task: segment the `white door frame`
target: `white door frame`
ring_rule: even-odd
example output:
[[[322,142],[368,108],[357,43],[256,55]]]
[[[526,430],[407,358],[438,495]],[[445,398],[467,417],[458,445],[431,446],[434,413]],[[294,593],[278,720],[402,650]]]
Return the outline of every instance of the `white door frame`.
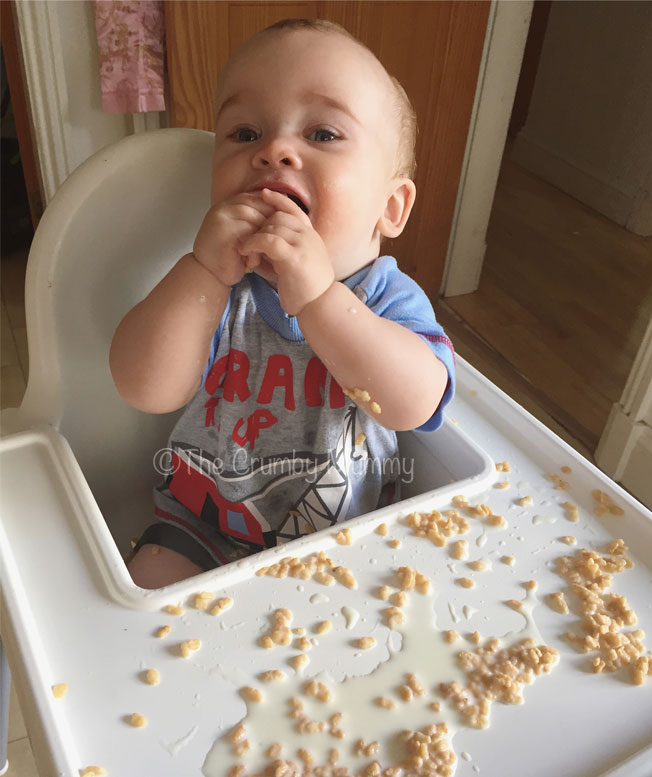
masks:
[[[470,293],[478,288],[486,247],[486,235],[507,135],[508,127],[522,63],[533,6],[533,0],[514,2],[507,0],[494,0],[490,9],[484,46],[455,209],[441,291],[444,297]]]

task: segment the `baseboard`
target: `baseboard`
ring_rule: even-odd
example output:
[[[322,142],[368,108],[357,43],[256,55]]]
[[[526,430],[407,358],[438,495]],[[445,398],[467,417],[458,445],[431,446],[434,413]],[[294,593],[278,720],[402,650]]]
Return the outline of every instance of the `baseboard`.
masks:
[[[625,193],[614,186],[598,178],[594,173],[580,168],[555,154],[534,140],[527,137],[525,129],[517,137],[512,148],[511,157],[517,163],[556,187],[636,234],[649,235],[652,227],[638,212],[641,207],[640,198]]]

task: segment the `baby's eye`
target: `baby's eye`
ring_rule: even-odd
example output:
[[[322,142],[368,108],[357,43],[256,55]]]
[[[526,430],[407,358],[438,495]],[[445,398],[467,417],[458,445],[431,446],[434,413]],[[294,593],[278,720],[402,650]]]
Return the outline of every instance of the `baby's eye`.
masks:
[[[257,140],[259,136],[257,132],[251,128],[243,127],[244,128],[239,128],[232,133],[229,137],[233,139],[238,142],[248,143]]]
[[[330,142],[339,139],[338,134],[334,131],[324,128],[320,128],[315,130],[308,136],[310,140],[313,140],[319,142]]]

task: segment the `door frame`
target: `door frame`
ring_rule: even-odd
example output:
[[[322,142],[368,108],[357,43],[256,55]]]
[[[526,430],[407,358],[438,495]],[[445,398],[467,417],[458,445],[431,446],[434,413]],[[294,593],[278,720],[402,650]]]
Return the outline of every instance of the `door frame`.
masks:
[[[534,1],[514,2],[507,0],[493,0],[490,9],[484,47],[458,191],[442,284],[441,294],[445,297],[471,293],[477,290],[486,248],[486,236],[526,43]]]

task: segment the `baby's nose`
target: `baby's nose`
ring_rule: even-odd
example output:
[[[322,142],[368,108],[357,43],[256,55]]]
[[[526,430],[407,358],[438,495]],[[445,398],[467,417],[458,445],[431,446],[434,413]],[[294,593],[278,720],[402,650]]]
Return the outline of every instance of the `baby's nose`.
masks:
[[[256,152],[253,162],[254,166],[260,168],[289,166],[290,167],[301,168],[301,159],[291,142],[279,138],[271,140]]]

